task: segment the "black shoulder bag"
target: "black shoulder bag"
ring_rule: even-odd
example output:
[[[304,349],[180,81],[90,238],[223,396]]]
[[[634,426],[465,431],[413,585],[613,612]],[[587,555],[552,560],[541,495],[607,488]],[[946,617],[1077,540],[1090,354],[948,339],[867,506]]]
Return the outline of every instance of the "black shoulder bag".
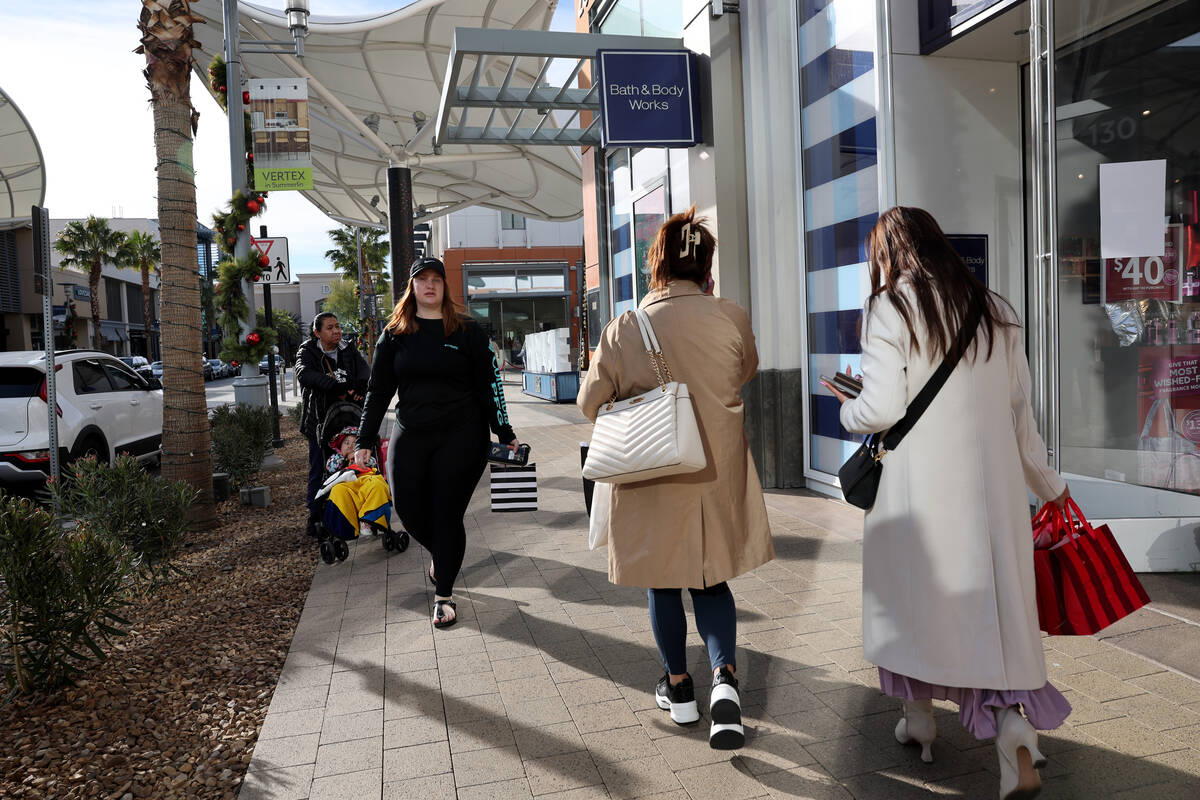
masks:
[[[958,348],[959,356],[948,355],[908,407],[904,416],[887,432],[869,435],[862,445],[840,468],[838,475],[846,501],[860,508],[868,510],[874,505],[882,472],[882,458],[888,452],[894,450],[921,417],[948,379],[955,368],[961,355],[970,347],[981,317],[978,313],[973,312],[959,333],[962,346]]]

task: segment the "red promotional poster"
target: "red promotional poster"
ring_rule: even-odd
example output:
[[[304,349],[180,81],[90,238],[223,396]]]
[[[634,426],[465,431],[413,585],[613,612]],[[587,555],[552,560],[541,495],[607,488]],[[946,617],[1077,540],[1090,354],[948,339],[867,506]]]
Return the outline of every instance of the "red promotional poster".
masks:
[[[1139,354],[1138,379],[1138,484],[1200,494],[1200,345],[1181,345],[1168,347],[1141,347]]]
[[[1154,299],[1172,302],[1182,302],[1183,282],[1180,267],[1181,238],[1182,226],[1176,224],[1166,226],[1164,253],[1158,256],[1104,259],[1101,275],[1101,303],[1108,303],[1129,300]]]

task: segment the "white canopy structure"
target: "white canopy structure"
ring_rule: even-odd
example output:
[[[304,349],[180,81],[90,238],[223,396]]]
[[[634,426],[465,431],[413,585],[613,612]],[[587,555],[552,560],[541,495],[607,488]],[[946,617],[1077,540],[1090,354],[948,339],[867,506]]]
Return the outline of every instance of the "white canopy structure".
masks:
[[[580,160],[577,148],[525,146],[513,144],[432,144],[454,31],[456,27],[547,30],[557,0],[419,0],[402,9],[366,18],[311,17],[302,59],[289,54],[242,52],[244,78],[307,78],[309,86],[309,111],[315,188],[303,194],[331,218],[355,225],[388,226],[387,167],[406,166],[411,169],[416,223],[470,205],[481,205],[544,220],[572,220],[582,213]],[[242,41],[290,39],[283,11],[240,1],[238,5]],[[196,54],[196,69],[207,85],[207,62],[224,47],[221,0],[195,0],[191,8],[208,22],[194,27],[204,52]],[[507,64],[493,68],[484,65],[484,73],[496,80],[503,78]],[[536,59],[529,59],[529,82],[538,79]],[[316,12],[326,3],[316,0]]]
[[[41,148],[35,135],[26,118],[7,94],[0,88],[0,230],[26,226],[30,223],[31,206],[44,204],[46,186],[46,175]]]

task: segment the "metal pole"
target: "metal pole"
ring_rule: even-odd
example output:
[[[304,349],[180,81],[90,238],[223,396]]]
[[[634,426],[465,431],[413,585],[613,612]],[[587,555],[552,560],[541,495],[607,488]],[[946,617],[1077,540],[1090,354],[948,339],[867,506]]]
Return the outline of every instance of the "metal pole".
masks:
[[[49,215],[47,209],[32,205],[31,212],[37,268],[43,276],[43,331],[46,371],[48,431],[48,446],[50,465],[50,477],[56,481],[60,479],[58,441],[56,373],[52,301],[53,288],[49,238]],[[57,516],[59,509],[55,499],[54,511]]]
[[[358,310],[360,322],[365,319],[364,306],[365,301],[364,284],[364,269],[361,245],[361,229],[356,226],[355,231],[356,260],[357,266],[357,276],[359,289],[358,294],[359,299],[358,306]]]
[[[236,0],[222,0],[225,38],[226,89],[231,179],[231,194],[247,190],[246,175],[246,152],[242,97],[242,82],[239,46],[239,15]],[[250,235],[248,231],[236,233],[236,242],[233,249],[234,259],[242,259],[248,255],[250,247]],[[242,281],[242,289],[254,314],[253,291],[250,281]],[[257,364],[242,364],[242,377],[255,377],[259,375]],[[242,338],[251,330],[250,320],[242,319],[240,328]]]
[[[393,304],[399,302],[400,296],[407,285],[408,272],[414,259],[413,234],[413,217],[411,171],[407,166],[390,165],[387,170],[389,228],[392,262],[392,286]]]
[[[273,447],[278,448],[284,444],[280,434],[278,398],[276,392],[276,365],[273,347],[268,353],[268,374],[270,403],[272,411],[273,437]],[[273,328],[273,320],[271,284],[267,281],[263,286],[265,321],[267,328]],[[263,225],[260,228],[260,238],[267,239],[267,226]],[[251,313],[256,313],[252,309]]]

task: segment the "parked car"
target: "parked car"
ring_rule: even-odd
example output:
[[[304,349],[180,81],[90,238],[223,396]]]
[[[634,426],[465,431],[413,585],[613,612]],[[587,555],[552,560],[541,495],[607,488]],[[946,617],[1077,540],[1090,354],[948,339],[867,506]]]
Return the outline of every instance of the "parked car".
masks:
[[[151,373],[153,377],[161,382],[163,371],[163,361],[155,361],[150,364]]]
[[[162,433],[162,384],[156,379],[145,380],[120,360],[97,350],[69,350],[55,354],[59,455],[63,462],[91,455],[109,463],[118,453],[128,453],[143,461],[152,461],[160,454]],[[0,352],[0,484],[43,482],[49,473],[48,396],[44,353],[37,351]]]
[[[149,365],[148,360],[142,356],[125,356],[118,359],[136,371],[141,368]]]
[[[201,364],[204,382],[215,380],[215,374],[213,366],[209,360],[205,359],[201,355]]]
[[[215,379],[222,379],[230,376],[233,372],[233,368],[220,359],[208,359],[207,362],[211,369]]]

